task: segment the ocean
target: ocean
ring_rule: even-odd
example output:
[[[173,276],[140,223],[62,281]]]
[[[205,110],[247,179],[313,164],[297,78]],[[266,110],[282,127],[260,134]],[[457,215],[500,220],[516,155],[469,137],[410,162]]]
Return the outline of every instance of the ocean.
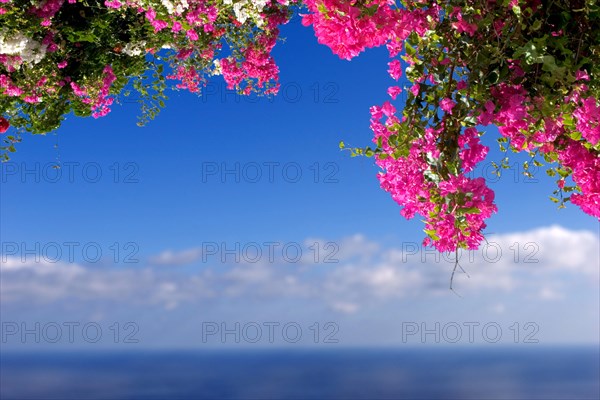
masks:
[[[111,352],[65,352],[21,353],[4,351],[0,353],[0,399],[315,399],[596,399],[600,398],[600,353],[598,347],[475,348],[450,348],[295,350],[216,350]]]

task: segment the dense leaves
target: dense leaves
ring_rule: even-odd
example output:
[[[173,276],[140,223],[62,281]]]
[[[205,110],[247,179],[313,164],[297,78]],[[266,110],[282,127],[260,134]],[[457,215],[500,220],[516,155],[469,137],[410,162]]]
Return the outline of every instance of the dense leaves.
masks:
[[[65,116],[71,112],[78,116],[106,116],[114,100],[132,95],[142,104],[142,122],[154,117],[164,104],[167,80],[173,80],[176,88],[198,92],[209,77],[223,72],[228,83],[245,91],[276,92],[278,71],[269,53],[278,35],[277,25],[287,22],[290,10],[277,2],[267,5],[265,1],[260,4],[262,12],[253,22],[240,23],[237,18],[246,19],[235,5],[210,1],[130,1],[126,2],[95,0],[45,0],[41,2],[24,0],[0,0],[0,112],[17,129],[21,128],[36,134],[49,132],[58,128]],[[258,10],[251,4],[250,10]]]

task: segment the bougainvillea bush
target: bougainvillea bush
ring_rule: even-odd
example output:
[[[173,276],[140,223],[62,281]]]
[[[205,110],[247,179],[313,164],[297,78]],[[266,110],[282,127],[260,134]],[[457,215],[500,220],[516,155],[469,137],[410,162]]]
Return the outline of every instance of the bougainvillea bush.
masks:
[[[35,133],[46,133],[58,128],[65,115],[73,111],[74,115],[100,117],[106,115],[114,101],[120,96],[127,96],[134,90],[142,100],[143,116],[151,119],[164,104],[165,91],[170,80],[176,88],[199,92],[210,76],[222,73],[230,86],[236,87],[247,94],[253,91],[271,93],[277,90],[278,69],[269,53],[279,34],[277,27],[289,19],[292,10],[286,0],[277,3],[266,0],[239,3],[189,0],[169,1],[40,0],[0,0],[0,110],[4,119],[3,123]]]
[[[165,105],[167,87],[199,92],[216,74],[242,93],[277,94],[279,69],[270,53],[279,36],[279,26],[288,22],[293,14],[300,14],[303,25],[313,28],[318,42],[330,47],[334,54],[348,61],[370,47],[387,46],[390,61],[381,67],[390,73],[389,100],[370,109],[374,145],[350,149],[352,155],[373,156],[381,171],[378,175],[382,188],[402,207],[401,212],[407,219],[421,214],[425,223],[426,243],[442,251],[477,248],[482,241],[487,219],[497,211],[493,195],[484,178],[471,178],[473,169],[486,158],[489,149],[480,142],[485,125],[498,126],[500,148],[529,154],[525,167],[542,165],[558,185],[552,200],[563,205],[567,200],[600,220],[600,9],[595,0],[471,0],[463,1],[389,0],[0,0],[0,132],[5,132],[2,156],[6,159],[23,131],[41,135],[57,129],[66,115],[101,117],[108,113],[113,103],[135,92],[142,105],[142,124]],[[398,94],[405,92],[404,103],[399,104]],[[507,158],[497,168],[508,167]]]

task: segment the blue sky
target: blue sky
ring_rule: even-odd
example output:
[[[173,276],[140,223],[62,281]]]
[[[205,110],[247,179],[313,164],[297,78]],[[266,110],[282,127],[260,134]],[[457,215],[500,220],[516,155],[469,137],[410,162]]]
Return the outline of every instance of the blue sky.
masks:
[[[572,206],[560,211],[548,199],[555,186],[542,172],[533,182],[512,171],[491,186],[496,192],[499,213],[490,220],[487,239],[502,250],[502,257],[479,251],[465,266],[472,279],[459,275],[454,283],[462,298],[447,290],[452,263],[435,261],[433,253],[412,253],[423,237],[420,219],[405,221],[390,196],[379,188],[372,159],[353,158],[337,149],[340,140],[357,147],[370,144],[369,107],[387,100],[386,89],[392,82],[387,73],[385,49],[370,50],[351,62],[339,60],[296,20],[282,30],[287,42],[278,44],[274,52],[281,71],[282,92],[275,99],[244,98],[226,90],[222,79],[217,76],[201,98],[184,92],[172,92],[166,108],[149,126],[136,128],[137,104],[117,105],[107,117],[97,120],[69,117],[58,133],[36,138],[26,134],[9,164],[3,165],[0,195],[2,258],[2,322],[28,324],[73,321],[96,321],[106,326],[133,321],[139,328],[140,347],[191,347],[232,344],[199,340],[202,323],[297,322],[307,333],[314,322],[338,324],[341,345],[402,345],[403,323],[495,322],[502,327],[506,341],[514,323],[536,322],[541,343],[598,343],[598,272],[599,266],[598,221]],[[257,262],[246,262],[254,255],[242,254],[238,263],[232,254],[219,261],[224,247],[263,251]],[[485,139],[492,149],[490,160],[500,160],[493,129]],[[31,254],[23,261],[19,257],[36,246],[49,252],[37,262]],[[87,250],[101,249],[103,257],[98,261],[81,250],[87,243]],[[64,164],[58,179],[50,166],[59,159]],[[231,173],[221,177],[222,169],[235,169],[239,164],[240,182]],[[274,258],[268,260],[266,242],[276,242]],[[56,242],[62,253],[55,262],[48,262]],[[10,336],[3,345],[31,347]],[[289,262],[299,245],[304,257],[298,262]],[[73,243],[73,260],[65,243]],[[37,169],[37,173],[23,175],[24,169]],[[216,256],[205,253],[219,245]],[[252,183],[258,170],[262,176]]]

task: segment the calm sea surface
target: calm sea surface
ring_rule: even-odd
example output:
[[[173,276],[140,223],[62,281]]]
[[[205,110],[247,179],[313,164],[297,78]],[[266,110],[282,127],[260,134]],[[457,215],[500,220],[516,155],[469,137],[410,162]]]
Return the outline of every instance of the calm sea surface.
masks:
[[[0,400],[17,398],[36,399],[213,399],[217,398],[236,399],[403,399],[600,399],[600,355],[598,347],[577,348],[501,348],[366,350],[286,351],[282,350],[256,351],[215,351],[67,353],[45,353],[41,354],[2,352],[0,359]]]

